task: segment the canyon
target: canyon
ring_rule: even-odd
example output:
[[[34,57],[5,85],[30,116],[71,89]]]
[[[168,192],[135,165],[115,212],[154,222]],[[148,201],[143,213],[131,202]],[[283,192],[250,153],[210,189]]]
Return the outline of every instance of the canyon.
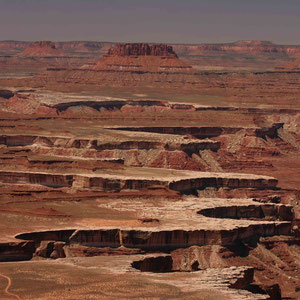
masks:
[[[40,42],[32,44],[11,41],[0,43],[0,61],[9,71],[9,76],[4,74],[0,79],[0,297],[8,297],[7,290],[21,299],[87,299],[145,298],[166,299],[299,299],[300,195],[300,125],[299,74],[297,70],[274,68],[290,64],[300,51],[298,46],[279,46],[269,42],[251,41],[212,45],[172,45],[139,43],[79,42]],[[206,55],[212,57],[207,63],[211,68],[207,71],[202,63]],[[244,62],[245,54],[255,56],[250,65]],[[214,69],[221,60],[224,70]],[[278,60],[271,68],[269,63],[275,56]],[[225,67],[228,61],[232,68]]]

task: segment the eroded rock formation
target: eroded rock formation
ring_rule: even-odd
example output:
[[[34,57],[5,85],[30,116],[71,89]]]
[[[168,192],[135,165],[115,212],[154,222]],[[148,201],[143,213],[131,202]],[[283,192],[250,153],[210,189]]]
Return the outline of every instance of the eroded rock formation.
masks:
[[[23,52],[19,54],[20,56],[27,57],[38,57],[55,56],[59,56],[63,54],[58,50],[53,42],[49,41],[39,41],[37,42],[31,43]]]
[[[114,47],[109,49],[108,54],[108,55],[117,56],[154,56],[173,57],[177,57],[177,56],[173,50],[172,46],[170,46],[163,44],[155,44],[151,45],[143,43],[129,43],[125,44],[118,44]]]
[[[118,44],[113,48],[108,51],[108,54],[103,56],[93,69],[97,70],[116,71],[133,71],[154,72],[188,72],[191,68],[177,57],[176,53],[173,50],[172,46],[161,44],[156,44],[152,45],[146,44],[136,44]]]
[[[18,281],[20,273],[12,274],[11,261],[25,260],[16,269],[26,274],[36,274],[22,279],[43,278],[48,266],[55,278],[63,278],[58,284],[65,287],[68,276],[78,276],[69,284],[74,290],[86,280],[84,300],[89,287],[93,291],[103,290],[124,278],[124,292],[137,283],[129,292],[139,298],[146,296],[137,294],[141,286],[156,286],[154,295],[162,298],[167,294],[174,298],[200,299],[208,295],[217,299],[266,299],[280,296],[280,288],[284,297],[297,298],[299,259],[297,253],[299,246],[299,144],[299,110],[288,105],[251,107],[251,101],[270,94],[270,85],[282,93],[274,101],[286,94],[296,99],[298,75],[287,73],[205,74],[208,86],[233,94],[231,99],[247,100],[246,106],[199,105],[195,97],[192,104],[150,99],[117,99],[86,95],[60,94],[44,91],[18,90],[14,97],[1,100],[0,137],[0,197],[1,233],[0,257],[4,271]],[[112,78],[134,76],[137,83],[143,74],[154,81],[160,77],[174,85],[172,78],[178,78],[179,71],[162,70],[132,71],[125,68],[141,68],[128,60],[145,59],[167,62],[170,67],[178,59],[167,46],[144,46],[122,47],[109,51],[106,59],[116,64],[108,71],[87,69],[73,70],[69,82],[82,81],[81,72],[88,72],[91,79],[96,72]],[[158,286],[170,288],[159,295]],[[124,69],[116,71],[120,66],[115,62],[122,61]],[[119,290],[108,291],[114,298]],[[67,75],[69,70],[53,71]],[[61,83],[64,88],[65,78],[61,77]],[[97,277],[96,283],[88,280]],[[42,294],[46,300],[49,294]],[[286,285],[286,275],[290,280]],[[76,294],[73,290],[66,293]],[[253,97],[247,98],[254,91]]]

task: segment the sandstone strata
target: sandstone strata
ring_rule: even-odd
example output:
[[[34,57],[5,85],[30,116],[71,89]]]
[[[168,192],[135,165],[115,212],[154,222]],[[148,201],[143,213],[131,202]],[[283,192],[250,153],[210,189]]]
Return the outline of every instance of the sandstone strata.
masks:
[[[34,298],[73,297],[84,300],[88,294],[98,300],[100,292],[115,297],[143,298],[148,288],[150,297],[184,299],[212,297],[216,299],[264,299],[282,293],[283,297],[296,298],[300,264],[298,255],[299,239],[299,175],[299,111],[297,107],[297,73],[282,72],[198,73],[197,92],[192,98],[158,100],[139,94],[125,98],[110,98],[92,94],[63,94],[44,91],[27,89],[14,89],[15,97],[1,100],[0,121],[0,189],[1,271],[11,277],[13,283],[23,278],[18,290],[23,298],[28,296],[29,285]],[[91,86],[99,84],[98,78],[116,80],[126,85],[126,77],[138,85],[143,78],[161,85],[177,86],[181,90],[186,82],[187,70],[139,71],[108,71],[94,70],[90,65],[72,72],[71,77],[64,77],[70,70],[49,71],[56,75],[63,89],[67,87],[65,80],[79,85],[86,80]],[[107,55],[113,61],[134,56],[171,62],[178,60],[171,49],[165,46],[149,47],[145,46],[115,47]],[[202,105],[202,93],[207,93],[209,105]],[[227,94],[219,104],[215,93]],[[43,290],[37,290],[39,278],[43,279]],[[90,75],[88,80],[81,77],[82,73]],[[72,45],[82,49],[86,45]],[[51,279],[51,289],[47,287]]]

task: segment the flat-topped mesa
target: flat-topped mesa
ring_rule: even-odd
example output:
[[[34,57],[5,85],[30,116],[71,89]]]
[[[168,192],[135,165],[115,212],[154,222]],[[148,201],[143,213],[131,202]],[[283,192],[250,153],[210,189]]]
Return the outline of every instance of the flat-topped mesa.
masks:
[[[232,44],[239,45],[248,45],[252,46],[256,45],[263,46],[275,46],[275,44],[274,44],[270,41],[253,40],[240,40],[235,42]]]
[[[103,56],[93,68],[94,70],[103,71],[133,72],[160,73],[166,71],[185,73],[191,70],[191,67],[179,59],[172,47],[165,44],[155,44],[151,45],[143,43],[128,43],[126,44],[118,44],[114,47],[110,48],[107,54]]]
[[[54,43],[50,41],[38,41],[30,44],[23,52],[19,54],[19,56],[28,57],[34,57],[34,56],[38,57],[57,56],[61,56],[62,54],[56,47]]]
[[[108,55],[119,56],[153,56],[174,57],[178,58],[177,57],[176,53],[173,51],[173,47],[165,44],[155,44],[151,45],[144,43],[128,43],[122,44],[118,43],[115,47],[110,48],[108,52]]]

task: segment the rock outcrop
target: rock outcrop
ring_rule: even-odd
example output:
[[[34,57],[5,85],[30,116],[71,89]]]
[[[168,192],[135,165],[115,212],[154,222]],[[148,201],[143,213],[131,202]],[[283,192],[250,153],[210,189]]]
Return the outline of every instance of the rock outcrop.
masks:
[[[93,69],[97,70],[116,71],[132,71],[139,72],[137,71],[150,72],[187,72],[191,70],[191,67],[186,64],[178,58],[172,47],[164,44],[155,44],[153,45],[132,43],[134,44],[117,44],[116,47],[109,49],[108,54],[103,56]]]
[[[151,45],[143,43],[128,43],[124,44],[118,44],[114,47],[109,49],[108,54],[108,55],[113,56],[152,56],[173,57],[177,57],[177,56],[173,50],[172,46],[169,46],[165,44],[155,44]]]
[[[40,42],[35,42],[29,45],[23,52],[19,54],[19,56],[28,57],[40,57],[57,56],[61,56],[62,54],[56,47],[54,43],[50,41],[38,41]]]
[[[61,258],[65,258],[66,256],[64,251],[63,248],[65,244],[64,242],[54,241],[41,241],[40,245],[36,250],[34,254],[34,256],[38,256],[46,258],[50,258],[54,259]]]
[[[17,242],[19,241],[15,242],[0,243],[0,262],[17,261],[30,260],[32,257],[35,250],[35,247],[34,242],[30,241],[24,242],[25,241]]]
[[[119,171],[107,175],[105,171],[100,170],[95,173],[90,172],[86,174],[77,174],[70,169],[65,175],[62,171],[57,172],[33,171],[10,171],[0,170],[0,182],[5,183],[12,184],[16,183],[21,184],[26,184],[43,185],[54,188],[67,187],[86,188],[107,191],[137,190],[150,189],[155,186],[159,186],[183,193],[190,193],[198,189],[200,190],[209,187],[213,187],[217,189],[225,187],[232,189],[243,188],[270,189],[275,189],[278,182],[275,178],[264,176],[260,176],[248,174],[222,173],[204,172],[181,172],[176,170],[165,172],[164,176],[154,175],[159,173],[159,169],[149,168],[145,170],[139,170],[139,168],[123,170],[124,175],[121,175]],[[142,177],[129,175],[131,172],[145,172]]]

